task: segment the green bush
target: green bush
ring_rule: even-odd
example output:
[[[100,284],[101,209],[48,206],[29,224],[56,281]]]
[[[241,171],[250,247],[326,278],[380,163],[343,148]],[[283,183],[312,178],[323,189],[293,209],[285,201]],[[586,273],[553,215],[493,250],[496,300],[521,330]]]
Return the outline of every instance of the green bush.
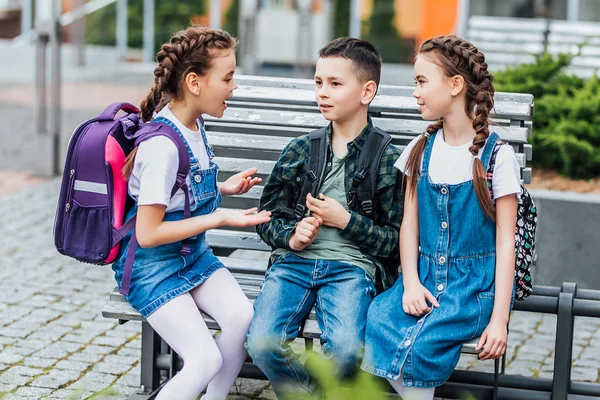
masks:
[[[361,400],[365,399],[374,400],[385,400],[388,398],[384,391],[383,381],[372,375],[363,371],[359,371],[352,380],[341,380],[337,377],[335,364],[332,361],[314,352],[308,352],[304,355],[306,359],[305,366],[310,374],[315,380],[320,392],[320,398],[324,399],[349,400]],[[284,400],[311,400],[315,398],[308,394],[295,392],[293,387],[284,397]]]
[[[311,351],[306,353],[301,357],[306,360],[304,364],[319,389],[318,398],[325,400],[386,400],[390,398],[386,391],[387,384],[384,380],[361,370],[357,371],[353,378],[344,380],[340,380],[336,375],[336,367],[332,361],[321,354]],[[315,397],[304,392],[296,392],[293,387],[283,396],[283,400],[314,400]],[[462,400],[476,400],[473,396],[468,393],[464,393],[458,398]],[[404,400],[411,400],[411,397],[405,397]]]
[[[178,0],[173,2],[169,1],[155,1],[155,51],[157,52],[160,46],[164,43],[176,32],[187,28],[190,24],[192,16],[204,14],[206,7],[206,0]],[[99,10],[89,15],[86,20],[86,42],[90,44],[107,45],[116,45],[116,2]],[[143,46],[143,0],[128,0],[128,46],[140,48]]]
[[[596,75],[587,80],[569,74],[565,71],[573,57],[565,54],[554,56],[545,53],[537,57],[536,62],[509,68],[505,71],[495,74],[495,91],[526,93],[534,94],[533,134],[532,138],[533,152],[533,164],[544,168],[558,171],[562,175],[577,179],[586,179],[600,176],[600,80]]]

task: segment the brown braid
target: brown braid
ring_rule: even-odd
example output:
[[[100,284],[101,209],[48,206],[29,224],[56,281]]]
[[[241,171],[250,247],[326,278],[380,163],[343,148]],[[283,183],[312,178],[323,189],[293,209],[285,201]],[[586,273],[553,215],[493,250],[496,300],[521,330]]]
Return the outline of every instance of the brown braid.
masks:
[[[434,55],[448,78],[458,75],[464,78],[466,85],[466,93],[465,112],[470,116],[474,116],[473,127],[476,132],[472,146],[468,149],[475,157],[473,165],[473,178],[475,191],[479,202],[485,214],[494,219],[494,207],[487,188],[486,173],[480,159],[476,157],[489,136],[489,117],[494,105],[494,96],[493,77],[489,71],[484,55],[471,43],[455,36],[442,36],[425,41],[421,46],[418,54],[430,53]],[[411,186],[411,194],[416,193],[416,187],[427,137],[422,137],[416,144],[408,159],[406,168]],[[440,120],[427,127],[427,133],[433,133],[442,128],[444,122]]]
[[[205,76],[211,67],[214,56],[211,51],[218,50],[235,49],[236,41],[227,32],[199,26],[193,26],[175,34],[168,43],[163,44],[156,57],[158,64],[154,71],[154,84],[145,100],[141,103],[142,121],[151,121],[154,111],[163,107],[173,98],[183,98],[182,81],[188,73],[195,73],[201,76]]]
[[[154,71],[154,84],[146,98],[141,103],[141,117],[143,121],[151,121],[155,111],[161,109],[174,98],[179,99],[183,98],[183,82],[188,73],[195,73],[200,76],[205,76],[212,66],[212,62],[215,56],[214,50],[222,50],[235,49],[238,41],[231,37],[227,32],[200,26],[192,26],[175,34],[168,43],[163,44],[156,56],[157,66]],[[122,174],[125,178],[129,177],[133,168],[133,163],[137,148],[128,155]]]

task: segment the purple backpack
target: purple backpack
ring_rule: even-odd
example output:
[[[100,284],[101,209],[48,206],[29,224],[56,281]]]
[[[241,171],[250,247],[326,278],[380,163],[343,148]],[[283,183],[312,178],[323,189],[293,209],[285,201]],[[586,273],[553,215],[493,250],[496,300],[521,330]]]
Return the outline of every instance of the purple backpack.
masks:
[[[186,180],[190,167],[189,155],[183,140],[178,133],[166,124],[157,122],[141,123],[139,115],[139,109],[128,103],[114,103],[109,106],[97,117],[82,123],[75,130],[69,142],[55,219],[54,232],[55,246],[59,252],[83,262],[102,265],[114,262],[119,252],[120,243],[124,236],[135,228],[136,215],[124,222],[127,212],[128,184],[121,174],[128,153],[143,141],[156,136],[166,136],[174,142],[179,151],[179,164],[176,182],[171,193],[171,197],[181,188],[186,195],[184,217],[190,217],[189,202]],[[137,247],[137,240],[134,231],[130,241],[121,287],[121,294],[128,295],[133,261]],[[184,243],[182,253],[189,252],[189,247]],[[125,115],[115,118],[119,111],[125,111]]]

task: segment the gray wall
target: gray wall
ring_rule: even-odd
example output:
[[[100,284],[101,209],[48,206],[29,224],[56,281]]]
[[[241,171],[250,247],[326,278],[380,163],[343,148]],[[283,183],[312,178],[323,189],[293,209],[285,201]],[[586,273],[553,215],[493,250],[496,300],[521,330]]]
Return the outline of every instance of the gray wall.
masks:
[[[600,289],[600,196],[563,192],[540,190],[531,190],[531,194],[538,207],[538,228],[536,236],[537,263],[533,272],[533,280],[535,285],[559,286],[563,281],[577,282],[579,288]]]

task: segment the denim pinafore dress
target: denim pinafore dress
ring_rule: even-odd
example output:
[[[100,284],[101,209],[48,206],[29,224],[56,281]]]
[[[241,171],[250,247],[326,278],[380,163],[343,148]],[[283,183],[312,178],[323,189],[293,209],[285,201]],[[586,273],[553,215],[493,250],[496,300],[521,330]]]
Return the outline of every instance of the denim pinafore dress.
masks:
[[[392,288],[375,298],[368,312],[365,342],[365,353],[362,369],[378,376],[396,380],[402,375],[405,387],[436,387],[446,382],[459,360],[462,344],[482,334],[490,320],[495,297],[496,230],[495,223],[485,215],[477,199],[472,180],[456,184],[432,184],[428,171],[435,135],[428,139],[423,158],[423,167],[417,186],[420,246],[418,271],[421,283],[437,298],[440,306],[420,318],[405,314],[402,305],[404,290],[403,280],[399,278]],[[481,159],[486,171],[497,136],[494,132],[486,142]]]
[[[178,296],[188,292],[206,281],[212,273],[224,266],[213,253],[206,240],[206,234],[202,233],[189,238],[190,254],[181,255],[182,241],[149,248],[137,248],[133,265],[129,292],[127,299],[136,310],[145,318],[169,301]],[[209,214],[217,209],[220,204],[221,196],[217,183],[218,166],[213,162],[214,154],[207,140],[203,124],[198,121],[210,161],[209,169],[202,169],[198,160],[194,155],[183,135],[171,121],[162,116],[153,121],[166,123],[178,133],[185,144],[190,157],[189,189],[191,189],[190,204],[191,217]],[[117,260],[112,267],[115,274],[115,279],[120,289],[128,246],[121,246]],[[165,213],[164,221],[176,221],[184,218],[183,210]],[[137,212],[137,204],[127,214],[127,220]],[[122,243],[129,243],[131,232],[123,239]]]

